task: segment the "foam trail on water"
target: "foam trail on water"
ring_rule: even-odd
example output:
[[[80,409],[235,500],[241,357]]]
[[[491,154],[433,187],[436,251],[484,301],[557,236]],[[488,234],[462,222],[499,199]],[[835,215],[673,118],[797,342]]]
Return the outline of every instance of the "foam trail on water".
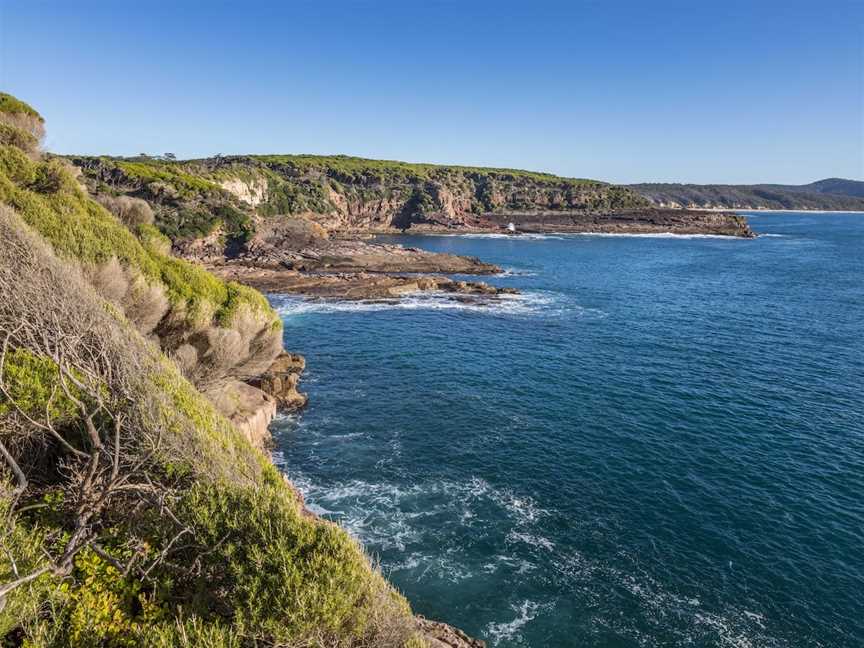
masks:
[[[508,641],[512,640],[519,641],[519,632],[522,628],[536,617],[539,612],[546,608],[550,608],[551,605],[541,605],[533,601],[525,600],[521,604],[510,606],[517,615],[511,622],[491,623],[486,627],[485,632],[493,646],[499,645],[500,641]]]
[[[583,237],[611,237],[634,238],[656,238],[685,240],[696,239],[749,240],[741,237],[717,234],[685,234],[670,232],[631,233],[625,232],[559,232],[555,233],[520,233],[516,234],[484,233],[440,234],[434,236],[482,239],[509,239],[515,241],[530,241],[565,240]]]
[[[316,313],[354,313],[396,310],[459,311],[502,316],[523,316],[544,313],[553,314],[569,309],[579,314],[599,315],[601,311],[596,311],[562,303],[558,309],[554,307],[559,298],[553,293],[537,291],[514,295],[480,296],[466,300],[459,299],[451,293],[437,292],[418,293],[398,299],[351,301],[330,299],[309,299],[300,297],[279,295],[269,295],[270,302],[283,318]]]
[[[695,239],[743,240],[749,240],[742,237],[714,234],[682,234],[670,232],[641,233],[611,232],[585,232],[563,235],[570,237],[610,237],[633,238],[655,238],[684,240]]]
[[[469,239],[507,239],[517,241],[533,241],[556,240],[563,240],[568,235],[564,234],[520,233],[516,234],[490,233],[457,233],[451,234],[436,234],[432,236],[468,238]]]

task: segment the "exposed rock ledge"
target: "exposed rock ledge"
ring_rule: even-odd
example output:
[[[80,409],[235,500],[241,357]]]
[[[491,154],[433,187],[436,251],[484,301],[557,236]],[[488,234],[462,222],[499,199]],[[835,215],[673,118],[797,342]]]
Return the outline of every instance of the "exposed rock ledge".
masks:
[[[515,288],[499,288],[483,282],[461,281],[435,275],[396,275],[365,272],[343,273],[309,273],[286,269],[254,267],[242,263],[228,262],[208,266],[208,270],[225,279],[247,284],[263,292],[272,293],[300,294],[313,297],[362,300],[369,299],[393,299],[415,292],[430,291],[450,293],[456,296],[492,296],[519,293]]]
[[[258,388],[274,399],[281,411],[295,411],[305,406],[308,402],[308,396],[298,391],[297,387],[302,372],[305,368],[305,359],[300,354],[293,354],[283,351],[274,361],[265,373],[249,382],[253,386]]]
[[[294,411],[306,406],[309,397],[297,390],[301,374],[305,366],[305,360],[302,355],[288,353],[283,351],[274,361],[265,373],[247,383],[235,380],[227,382],[205,392],[208,398],[223,415],[256,447],[264,449],[271,438],[269,427],[277,411]]]
[[[429,620],[419,616],[416,618],[418,630],[423,634],[430,648],[485,648],[485,642],[470,637],[459,629],[444,623]]]

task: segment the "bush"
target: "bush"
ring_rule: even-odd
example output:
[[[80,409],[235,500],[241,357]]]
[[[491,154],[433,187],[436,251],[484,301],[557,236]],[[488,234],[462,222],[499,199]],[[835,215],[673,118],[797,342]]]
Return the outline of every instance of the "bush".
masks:
[[[6,93],[0,92],[0,123],[22,130],[29,134],[37,143],[43,139],[45,133],[44,128],[44,120],[40,114],[29,105]]]
[[[325,645],[349,645],[402,646],[414,630],[407,602],[393,591],[380,574],[370,571],[368,561],[355,541],[336,525],[301,515],[298,501],[275,474],[271,485],[255,489],[198,485],[184,498],[180,514],[196,531],[196,535],[205,545],[218,548],[201,559],[201,576],[191,587],[197,592],[196,603],[203,610],[231,608],[235,624],[271,638],[275,642],[315,643],[318,638]]]
[[[97,194],[94,199],[118,218],[128,228],[134,232],[140,225],[152,225],[154,221],[153,211],[149,203],[141,199],[127,196],[115,196],[108,194]]]
[[[37,151],[39,143],[36,137],[28,131],[22,129],[0,121],[0,145],[7,145],[15,147],[24,151],[32,155]]]

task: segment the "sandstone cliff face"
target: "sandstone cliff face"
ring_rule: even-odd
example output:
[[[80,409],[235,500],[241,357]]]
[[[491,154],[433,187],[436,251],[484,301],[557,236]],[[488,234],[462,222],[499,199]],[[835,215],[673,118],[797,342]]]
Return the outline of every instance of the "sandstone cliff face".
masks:
[[[268,195],[263,198],[262,205],[275,208],[289,186],[293,203],[305,209],[305,215],[332,230],[356,232],[385,231],[432,228],[481,228],[488,225],[488,215],[507,210],[611,210],[648,205],[645,200],[626,189],[597,181],[562,178],[550,175],[506,170],[378,163],[350,158],[325,158],[271,156],[258,158],[225,158],[216,163],[205,162],[205,166],[215,167],[211,173],[252,173],[269,179]]]

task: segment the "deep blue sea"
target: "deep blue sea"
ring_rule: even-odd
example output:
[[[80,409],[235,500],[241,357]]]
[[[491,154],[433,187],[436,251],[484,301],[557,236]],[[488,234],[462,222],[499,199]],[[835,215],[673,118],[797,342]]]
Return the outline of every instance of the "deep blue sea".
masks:
[[[426,249],[478,256],[507,270],[489,281],[519,288],[523,295],[489,306],[462,304],[437,297],[413,298],[400,305],[305,302],[296,298],[272,297],[284,316],[286,346],[308,357],[304,386],[312,401],[306,412],[277,421],[277,458],[306,495],[310,508],[343,523],[366,547],[421,614],[452,623],[496,647],[628,647],[633,646],[864,647],[864,214],[749,214],[757,240],[701,237],[558,235],[525,237],[409,236],[387,239]]]

